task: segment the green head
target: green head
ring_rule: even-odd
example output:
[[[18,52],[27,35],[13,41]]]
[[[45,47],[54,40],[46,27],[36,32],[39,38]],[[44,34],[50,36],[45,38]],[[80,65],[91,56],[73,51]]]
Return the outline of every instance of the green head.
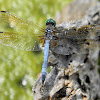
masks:
[[[55,27],[56,26],[56,22],[52,19],[47,19],[45,23],[46,26],[50,24],[54,26]]]

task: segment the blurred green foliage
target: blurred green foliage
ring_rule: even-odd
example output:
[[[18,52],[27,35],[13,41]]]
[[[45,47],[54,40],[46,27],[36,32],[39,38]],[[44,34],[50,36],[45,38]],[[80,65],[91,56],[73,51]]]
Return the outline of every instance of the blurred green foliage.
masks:
[[[37,76],[37,74],[41,72],[41,68],[43,59],[43,53],[40,52],[40,53],[26,51],[16,50],[10,47],[8,47],[0,45],[0,100],[32,100],[33,98],[32,91],[32,87]],[[45,24],[45,20],[48,18],[54,18],[56,12],[61,10],[67,3],[71,1],[72,0],[0,0],[0,10],[7,11],[25,20],[27,19],[28,20],[32,22],[36,23],[40,26],[43,26],[43,28]]]

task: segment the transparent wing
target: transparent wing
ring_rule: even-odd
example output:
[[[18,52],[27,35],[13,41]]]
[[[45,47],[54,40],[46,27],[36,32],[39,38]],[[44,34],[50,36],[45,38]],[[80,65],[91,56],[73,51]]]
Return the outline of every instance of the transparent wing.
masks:
[[[36,51],[40,50],[39,46],[39,42],[41,42],[37,39],[39,39],[38,36],[39,35],[43,35],[45,29],[40,27],[40,25],[34,24],[31,22],[25,21],[10,13],[5,11],[0,11],[0,44],[12,47],[17,49],[31,51],[35,50]]]
[[[100,50],[100,41],[96,41],[92,39],[85,39],[87,40],[79,39],[78,40],[76,39],[77,40],[73,39],[75,40],[70,39],[69,41],[68,39],[68,43],[72,46],[71,47],[77,50],[75,50],[77,54],[78,53],[88,53],[88,49],[90,53],[91,52],[95,50]]]
[[[78,27],[80,28],[74,27],[73,27],[69,29],[62,29],[62,30],[58,28],[57,29],[58,34],[59,32],[58,36],[59,38],[63,38],[66,37],[64,38],[77,39],[94,39],[100,36],[100,25],[85,25],[87,26]]]
[[[66,51],[73,53],[71,52],[79,53],[83,53],[87,52],[87,48],[90,52],[91,51],[98,49],[100,50],[100,25],[87,25],[79,28],[77,28],[73,27],[75,28],[61,30],[57,29],[58,34],[57,35],[55,34],[58,38],[58,44],[59,46],[61,42],[59,42],[63,40],[64,46],[65,47],[69,49]]]
[[[0,44],[7,46],[9,46],[17,49],[29,51],[34,51],[32,50],[36,51],[40,50],[39,43],[38,45],[39,42],[36,36],[35,35],[25,34],[10,33],[8,32],[0,32]]]
[[[18,17],[8,12],[4,11],[0,11],[0,31],[16,33],[21,34],[35,34],[33,33],[38,34],[43,34],[42,30],[43,32],[44,30],[44,28],[40,27],[40,25],[35,24],[37,23],[28,22],[30,21],[25,21],[22,19],[21,19]]]

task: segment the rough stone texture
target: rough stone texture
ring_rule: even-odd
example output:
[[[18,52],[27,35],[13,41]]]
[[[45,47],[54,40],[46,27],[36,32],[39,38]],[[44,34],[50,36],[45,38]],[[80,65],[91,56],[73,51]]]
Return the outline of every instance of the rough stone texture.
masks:
[[[57,31],[56,35],[59,39],[57,46],[55,47],[50,48],[49,59],[49,65],[53,66],[52,70],[47,75],[44,85],[41,84],[41,77],[37,79],[36,83],[34,84],[33,91],[33,96],[34,100],[100,100],[100,74],[98,71],[99,66],[98,63],[98,58],[100,55],[100,51],[99,53],[100,47],[100,25],[95,25],[91,27],[86,26],[86,25],[95,24],[100,24],[100,3],[95,0],[76,0],[71,4],[72,5],[67,7],[70,7],[63,10],[68,11],[70,8],[69,13],[72,9],[73,11],[74,8],[74,13],[78,16],[79,11],[82,15],[84,15],[82,21],[80,16],[80,20],[75,21],[67,22],[64,19],[64,23],[57,25],[56,29]],[[69,16],[74,19],[72,13]],[[91,39],[88,43],[86,39]],[[82,7],[82,9],[78,9],[78,8],[78,7]],[[78,41],[77,42],[74,38],[78,39]],[[77,8],[75,10],[74,7]],[[73,6],[73,9],[71,7]],[[63,18],[64,17],[60,18],[63,19]],[[96,29],[96,31],[93,30]]]
[[[99,11],[98,5],[100,8],[100,6],[97,1],[96,3],[96,0],[75,0],[70,4],[65,6],[61,12],[59,14],[59,11],[56,15],[56,20],[57,24],[67,21],[78,20],[82,19],[84,16],[88,14],[89,15],[95,15],[97,11],[98,9]],[[89,17],[91,16],[88,17],[90,18],[93,16]]]

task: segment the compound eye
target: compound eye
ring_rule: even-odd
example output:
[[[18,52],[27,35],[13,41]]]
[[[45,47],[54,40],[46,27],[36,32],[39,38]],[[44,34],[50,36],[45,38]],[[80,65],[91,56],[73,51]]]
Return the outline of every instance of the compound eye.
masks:
[[[49,19],[45,21],[47,22],[44,24],[49,25],[50,24],[54,26],[56,25],[56,23],[53,19]]]

